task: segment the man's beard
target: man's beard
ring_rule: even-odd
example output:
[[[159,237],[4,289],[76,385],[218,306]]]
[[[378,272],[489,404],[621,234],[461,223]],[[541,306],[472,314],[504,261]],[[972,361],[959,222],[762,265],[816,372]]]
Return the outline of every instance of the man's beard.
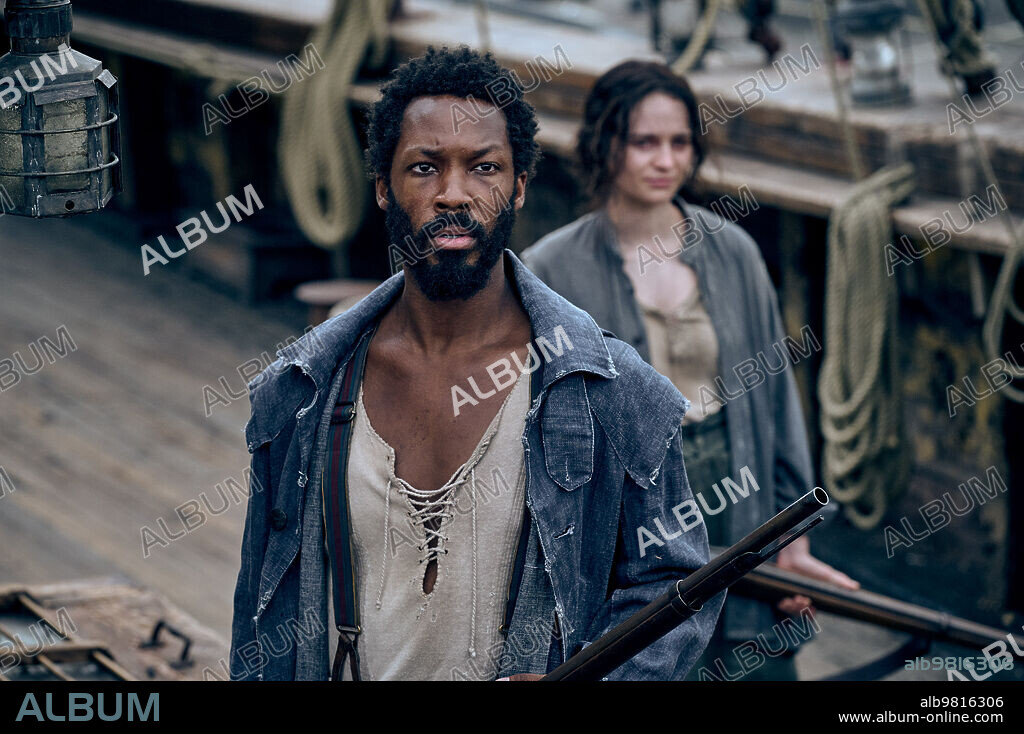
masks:
[[[391,243],[400,243],[403,250],[411,244],[413,263],[406,262],[423,294],[431,301],[442,301],[458,299],[468,300],[487,284],[492,270],[510,241],[511,233],[515,220],[515,209],[510,198],[498,215],[492,231],[488,234],[482,224],[465,211],[452,212],[438,215],[416,232],[407,213],[397,202],[389,185],[385,224]],[[467,230],[468,235],[477,238],[474,246],[464,250],[438,250],[427,233],[438,232],[446,226],[454,226]],[[467,262],[473,253],[478,254],[473,265]],[[436,257],[436,263],[427,260]]]

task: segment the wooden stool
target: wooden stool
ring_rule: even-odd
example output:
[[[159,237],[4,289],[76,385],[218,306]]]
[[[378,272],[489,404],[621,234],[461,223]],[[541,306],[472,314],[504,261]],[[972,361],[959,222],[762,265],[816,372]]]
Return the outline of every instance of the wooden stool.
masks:
[[[350,308],[380,285],[380,281],[342,278],[307,282],[297,287],[294,293],[295,298],[309,307],[309,325],[314,326],[318,325],[332,316]]]

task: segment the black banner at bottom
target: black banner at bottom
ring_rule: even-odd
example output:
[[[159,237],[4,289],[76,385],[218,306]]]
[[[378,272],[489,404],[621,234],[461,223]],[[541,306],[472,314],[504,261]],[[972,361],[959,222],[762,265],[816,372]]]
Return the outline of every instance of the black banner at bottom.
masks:
[[[0,732],[65,726],[86,722],[103,728],[128,724],[141,729],[210,726],[257,727],[259,731],[309,725],[356,715],[385,716],[390,728],[399,723],[429,724],[439,713],[438,705],[448,710],[443,717],[461,719],[474,729],[490,729],[486,721],[528,728],[583,728],[595,713],[615,713],[602,727],[646,728],[664,721],[672,727],[796,727],[800,730],[854,731],[879,725],[1022,730],[1022,686],[1015,682],[976,683],[968,685],[943,685],[933,682],[804,682],[754,682],[736,685],[711,682],[663,683],[519,684],[477,683],[471,690],[441,690],[442,684],[356,684],[273,682],[74,684],[0,683]],[[481,720],[480,713],[489,710],[493,713]]]

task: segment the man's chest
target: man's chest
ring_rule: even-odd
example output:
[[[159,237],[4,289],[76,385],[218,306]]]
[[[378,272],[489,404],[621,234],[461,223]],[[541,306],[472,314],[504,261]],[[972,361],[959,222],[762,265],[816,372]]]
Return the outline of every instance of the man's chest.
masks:
[[[529,398],[528,379],[518,381],[494,419],[455,472],[437,485],[421,490],[396,474],[396,451],[377,433],[365,409],[362,390],[356,399],[345,477],[353,559],[355,603],[362,628],[364,678],[449,678],[447,671],[469,667],[462,675],[492,677],[496,671],[485,660],[473,665],[473,649],[501,649],[500,625],[506,610],[524,510],[525,466],[521,435]]]
[[[518,370],[499,372],[496,380],[482,363],[427,366],[414,370],[404,370],[399,374],[382,362],[375,362],[371,351],[362,385],[364,412],[374,431],[394,450],[396,457],[396,474],[414,486],[426,489],[441,487],[469,457],[497,416],[521,376]]]

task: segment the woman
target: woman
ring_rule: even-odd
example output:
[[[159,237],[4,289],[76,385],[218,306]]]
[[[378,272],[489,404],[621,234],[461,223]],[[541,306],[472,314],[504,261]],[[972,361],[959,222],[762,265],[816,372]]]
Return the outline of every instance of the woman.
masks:
[[[598,78],[586,101],[577,150],[582,178],[591,201],[591,212],[539,240],[521,258],[548,286],[593,316],[599,325],[631,344],[693,403],[682,425],[685,467],[712,545],[729,546],[813,487],[814,480],[801,407],[791,369],[777,299],[758,246],[739,226],[683,198],[706,155],[697,103],[686,81],[658,62],[626,61]],[[796,679],[793,644],[775,624],[782,616],[766,604],[733,596],[726,604],[714,637],[689,677],[734,677],[739,673],[750,679]],[[807,539],[802,537],[776,556],[780,566],[851,589],[858,583],[810,555]],[[766,651],[756,671],[747,661],[754,653],[734,650],[743,641],[755,641]],[[792,615],[810,605],[804,596],[781,601],[779,609]],[[675,525],[669,525],[662,543],[672,542]],[[658,544],[643,535],[651,553]]]

